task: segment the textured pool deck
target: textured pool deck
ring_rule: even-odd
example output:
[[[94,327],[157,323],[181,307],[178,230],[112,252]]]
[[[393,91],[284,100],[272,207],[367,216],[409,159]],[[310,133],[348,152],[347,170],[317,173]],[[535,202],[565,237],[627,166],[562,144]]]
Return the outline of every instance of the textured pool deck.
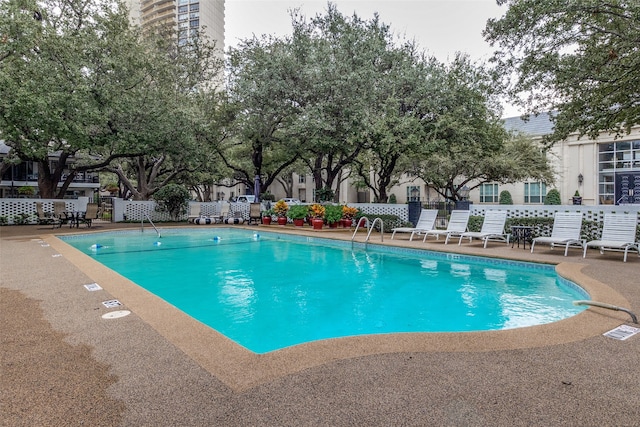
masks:
[[[574,317],[548,325],[494,332],[383,335],[336,339],[309,343],[261,355],[251,353],[57,239],[54,234],[78,232],[67,228],[53,230],[42,226],[0,226],[0,305],[2,362],[0,406],[2,425],[224,425],[356,425],[582,425],[639,425],[640,415],[640,334],[621,342],[601,335],[623,323],[634,327],[627,313],[591,308]],[[624,264],[620,253],[590,251],[585,260],[580,250],[570,250],[568,258],[546,246],[536,247],[536,253],[494,242],[485,250],[479,242],[444,245],[444,241],[409,242],[406,234],[391,240],[387,233],[382,244],[556,264],[559,274],[582,285],[595,300],[628,308],[640,315],[640,257],[632,253]],[[269,230],[350,240],[351,232],[259,226]],[[104,320],[101,316],[109,311],[101,302],[117,298],[132,315]],[[92,229],[80,228],[80,233],[139,226],[99,223]],[[82,285],[97,282],[104,290],[90,292]],[[372,234],[370,244],[381,244],[380,234]]]

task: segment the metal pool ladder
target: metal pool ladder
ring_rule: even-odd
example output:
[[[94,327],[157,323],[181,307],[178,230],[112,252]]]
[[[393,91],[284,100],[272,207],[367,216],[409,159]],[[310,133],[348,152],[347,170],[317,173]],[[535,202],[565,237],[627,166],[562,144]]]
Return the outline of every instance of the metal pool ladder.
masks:
[[[384,231],[383,220],[379,217],[375,218],[371,224],[368,217],[361,217],[366,220],[365,225],[369,230],[366,237],[365,242],[369,240],[371,234],[374,229],[374,226],[379,220],[381,228],[381,242],[385,241],[384,240]],[[361,223],[359,220],[357,225],[352,236],[351,242],[354,240]]]
[[[144,232],[144,217],[146,217],[148,221],[152,226],[157,233],[158,234],[158,238],[161,238],[161,236],[160,232],[153,222],[152,221],[148,213],[146,212],[144,212],[144,216],[141,221],[141,231]]]

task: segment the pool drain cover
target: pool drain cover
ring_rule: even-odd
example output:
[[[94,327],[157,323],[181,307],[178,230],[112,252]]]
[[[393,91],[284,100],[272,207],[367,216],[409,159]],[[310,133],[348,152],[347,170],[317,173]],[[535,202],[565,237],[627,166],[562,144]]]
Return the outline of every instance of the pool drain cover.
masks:
[[[108,300],[110,301],[105,301],[101,303],[107,308],[112,308],[117,307],[123,305],[117,300]]]
[[[90,284],[85,284],[84,287],[89,291],[95,291],[103,289],[96,283],[92,283]]]
[[[131,312],[127,310],[116,310],[118,311],[113,311],[105,314],[101,316],[104,319],[114,319],[124,317],[130,314]]]
[[[636,334],[640,333],[640,328],[637,328],[625,325],[622,325],[614,329],[603,334],[605,336],[619,340],[625,340]]]

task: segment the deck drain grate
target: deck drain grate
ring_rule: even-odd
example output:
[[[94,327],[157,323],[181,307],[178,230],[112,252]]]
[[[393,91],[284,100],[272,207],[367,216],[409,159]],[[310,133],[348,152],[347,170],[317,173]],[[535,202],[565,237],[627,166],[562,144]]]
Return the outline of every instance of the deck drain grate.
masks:
[[[102,289],[101,286],[96,283],[93,283],[89,284],[85,284],[84,287],[89,291],[97,291]]]
[[[637,328],[625,325],[622,325],[618,327],[603,334],[603,335],[614,339],[621,340],[625,340],[636,334],[640,333],[640,328]]]
[[[108,300],[110,301],[105,301],[101,303],[107,308],[111,308],[121,306],[123,305],[117,300]]]

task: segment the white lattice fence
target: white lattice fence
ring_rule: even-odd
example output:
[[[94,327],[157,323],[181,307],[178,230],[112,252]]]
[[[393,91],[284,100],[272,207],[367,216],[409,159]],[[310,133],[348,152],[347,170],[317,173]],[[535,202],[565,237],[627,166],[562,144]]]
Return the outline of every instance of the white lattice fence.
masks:
[[[365,216],[375,217],[381,215],[395,215],[399,217],[402,221],[408,221],[408,204],[385,204],[361,203],[351,204],[350,202],[349,206],[358,208],[362,211]]]
[[[54,202],[59,202],[59,199],[19,198],[17,199],[5,198],[0,200],[0,217],[4,223],[5,219],[8,225],[23,223],[32,224],[38,224],[36,206],[36,202],[42,203],[44,212],[48,212],[52,213],[54,209]],[[80,201],[73,199],[64,200],[66,206],[66,210],[71,211],[76,211],[80,210]]]
[[[127,221],[141,221],[146,218],[145,213],[149,215],[152,221],[162,222],[171,220],[169,213],[156,211],[156,201],[123,201],[124,209],[124,219]],[[221,202],[207,202],[205,203],[200,203],[200,211],[203,216],[216,216],[220,214],[221,210]],[[244,218],[248,221],[249,209],[249,203],[231,203],[230,210],[230,216],[233,216],[236,211],[241,213]],[[187,221],[189,208],[186,213],[177,219],[180,221]],[[199,202],[190,202],[191,205]]]
[[[476,216],[484,216],[485,210],[507,210],[509,218],[534,218],[538,217],[549,218],[553,218],[555,211],[566,212],[582,212],[584,221],[603,222],[605,213],[636,213],[637,216],[640,212],[640,206],[636,205],[609,205],[587,206],[561,205],[471,205],[471,215]]]

